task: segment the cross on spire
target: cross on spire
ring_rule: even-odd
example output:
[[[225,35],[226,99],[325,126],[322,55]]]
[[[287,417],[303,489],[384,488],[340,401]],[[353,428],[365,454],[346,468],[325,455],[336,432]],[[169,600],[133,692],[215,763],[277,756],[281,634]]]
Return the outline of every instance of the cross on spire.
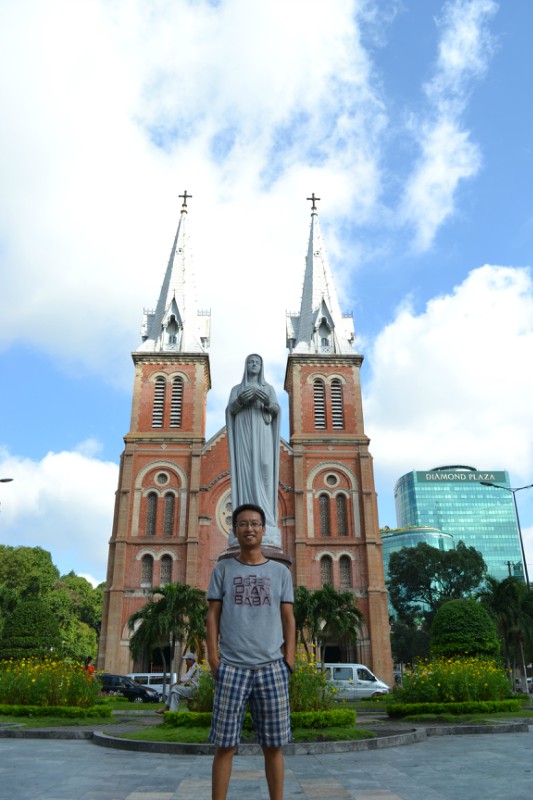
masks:
[[[316,197],[314,193],[313,191],[311,198],[310,196],[306,199],[312,202],[312,211],[316,211],[317,210],[316,201],[320,201],[320,198]]]
[[[178,198],[183,198],[183,201],[182,208],[187,208],[187,198],[191,199],[193,195],[188,194],[186,189],[183,194],[178,196],[180,197]]]

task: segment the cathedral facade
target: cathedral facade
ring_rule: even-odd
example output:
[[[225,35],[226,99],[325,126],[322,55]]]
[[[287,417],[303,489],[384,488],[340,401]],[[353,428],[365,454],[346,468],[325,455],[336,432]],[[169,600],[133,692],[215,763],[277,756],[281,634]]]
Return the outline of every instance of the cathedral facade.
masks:
[[[210,314],[198,310],[194,291],[185,194],[179,222],[156,310],[145,312],[140,347],[132,354],[135,370],[130,430],[124,439],[109,552],[98,669],[123,674],[134,670],[129,648],[128,618],[147,601],[148,589],[175,581],[206,589],[213,566],[228,546],[231,518],[230,470],[226,427],[206,441],[205,430],[207,395],[210,388]],[[360,662],[369,666],[382,679],[392,684],[392,664],[387,603],[372,461],[364,429],[360,373],[363,357],[354,351],[353,319],[340,310],[313,200],[310,230],[300,311],[287,317],[286,340],[288,351],[285,385],[289,401],[289,441],[280,440],[278,518],[283,556],[289,562],[295,585],[315,590],[327,583],[340,590],[353,592],[366,621],[357,643],[332,641],[326,650],[326,660]],[[136,666],[143,670],[156,667],[148,663]]]

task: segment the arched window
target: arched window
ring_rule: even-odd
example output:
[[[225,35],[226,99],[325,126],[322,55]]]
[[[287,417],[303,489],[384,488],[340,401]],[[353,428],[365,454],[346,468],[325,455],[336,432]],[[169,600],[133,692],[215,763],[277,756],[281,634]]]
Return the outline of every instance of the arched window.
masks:
[[[170,427],[181,427],[182,421],[183,386],[183,380],[180,376],[174,379],[172,386],[171,407]]]
[[[150,536],[155,535],[156,531],[157,502],[158,497],[156,492],[150,492],[147,497],[146,531],[146,535]]]
[[[330,509],[330,497],[326,494],[319,495],[319,508],[320,530],[320,536],[331,536]]]
[[[330,556],[325,556],[320,560],[321,576],[321,581],[322,585],[333,585],[333,569],[332,560]]]
[[[314,397],[314,413],[315,429],[322,430],[326,428],[325,394],[325,385],[322,379],[315,380],[313,385]]]
[[[145,555],[142,557],[141,568],[141,588],[149,588],[152,586],[153,576],[153,557],[149,555]]]
[[[333,429],[338,430],[342,430],[344,426],[343,396],[342,385],[340,379],[333,379],[331,383],[331,401],[332,405],[331,409],[332,425]]]
[[[337,525],[337,534],[340,536],[348,536],[347,518],[346,497],[344,494],[338,494],[336,497]]]
[[[164,585],[168,584],[172,582],[172,559],[170,555],[165,555],[161,557],[160,578],[160,585]]]
[[[175,497],[173,493],[169,492],[164,496],[164,536],[172,536],[174,529],[175,501]]]
[[[340,585],[341,589],[347,589],[352,587],[352,578],[351,559],[347,556],[341,556],[339,561],[340,567]]]
[[[166,381],[162,376],[155,379],[154,392],[154,399],[152,419],[152,428],[160,428],[163,426]]]

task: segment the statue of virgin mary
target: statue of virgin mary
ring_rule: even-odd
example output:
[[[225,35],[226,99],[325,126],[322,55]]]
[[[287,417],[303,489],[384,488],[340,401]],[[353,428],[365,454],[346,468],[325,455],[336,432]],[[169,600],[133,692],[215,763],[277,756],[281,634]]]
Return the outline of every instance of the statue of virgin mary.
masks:
[[[241,383],[233,387],[226,410],[226,420],[231,472],[231,496],[233,509],[244,503],[254,503],[264,510],[266,518],[266,528],[263,544],[280,548],[281,536],[277,522],[280,433],[280,407],[273,387],[265,381],[262,356],[251,354],[246,358],[244,372]]]

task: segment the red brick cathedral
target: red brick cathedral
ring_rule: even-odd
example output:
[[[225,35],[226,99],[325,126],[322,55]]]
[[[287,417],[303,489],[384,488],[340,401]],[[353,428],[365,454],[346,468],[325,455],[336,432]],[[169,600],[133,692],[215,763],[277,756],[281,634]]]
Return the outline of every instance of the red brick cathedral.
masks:
[[[213,565],[227,548],[231,513],[229,458],[225,426],[209,440],[205,439],[206,402],[210,384],[210,314],[198,309],[193,290],[192,262],[187,227],[187,193],[156,310],[144,313],[141,344],[132,355],[135,367],[131,420],[122,456],[109,554],[98,668],[122,674],[134,670],[129,650],[128,618],[146,602],[148,588],[177,581],[206,589]],[[367,622],[357,643],[331,642],[325,659],[364,662],[383,679],[393,682],[387,603],[371,454],[364,430],[360,375],[363,356],[353,352],[354,331],[352,317],[341,314],[320,230],[314,199],[300,311],[287,317],[287,361],[285,385],[289,400],[290,440],[280,440],[278,515],[282,551],[290,560],[294,583],[314,590],[329,582],[336,589],[353,591]],[[150,668],[149,662],[135,665],[138,670]]]

